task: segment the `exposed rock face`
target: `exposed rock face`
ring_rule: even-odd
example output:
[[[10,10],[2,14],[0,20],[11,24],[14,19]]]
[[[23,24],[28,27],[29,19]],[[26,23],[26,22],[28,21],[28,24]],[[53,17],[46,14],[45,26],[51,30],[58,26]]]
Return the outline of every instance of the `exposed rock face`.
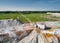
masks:
[[[30,34],[18,42],[19,43],[58,43],[58,40],[54,35],[50,34],[43,34],[38,30],[33,30]]]
[[[0,43],[60,43],[60,41],[59,40],[60,40],[59,36],[60,37],[59,34],[57,35],[57,34],[51,34],[49,33],[48,29],[46,32],[44,30],[42,31],[42,30],[39,29],[34,27],[35,27],[29,24],[24,24],[24,25],[22,24],[20,25],[20,23],[15,20],[5,20],[3,21],[2,19],[0,23]],[[2,27],[1,26],[2,26]],[[44,31],[44,32],[43,31]],[[48,31],[48,32],[47,31]],[[45,32],[45,33],[44,32]],[[59,39],[59,40],[58,40]]]
[[[38,43],[39,40],[38,40],[38,33],[34,30],[30,34],[17,43]],[[43,42],[43,39],[42,42]],[[40,37],[39,37],[40,38]],[[41,39],[40,40],[41,40]]]
[[[0,20],[0,43],[13,43],[11,42],[17,38],[17,35],[13,32],[17,30],[14,29],[16,29],[18,24],[19,25],[23,24],[21,22],[15,19],[16,20],[10,19],[6,20]],[[18,27],[19,27],[20,26],[18,26]]]
[[[0,20],[0,28],[3,28],[10,27],[22,24],[23,23],[17,20],[18,19],[12,20],[14,19],[9,19],[7,20]]]
[[[48,13],[46,14],[51,14],[53,16],[60,17],[60,13]]]

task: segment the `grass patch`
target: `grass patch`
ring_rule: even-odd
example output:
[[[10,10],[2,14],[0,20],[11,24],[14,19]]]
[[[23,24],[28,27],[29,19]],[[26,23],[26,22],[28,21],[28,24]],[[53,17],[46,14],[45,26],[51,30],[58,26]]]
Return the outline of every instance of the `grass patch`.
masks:
[[[42,21],[48,21],[52,20],[48,18],[44,18],[47,16],[47,14],[43,13],[33,13],[29,14],[24,14],[23,15],[29,19],[29,20],[33,22]],[[28,20],[22,16],[22,14],[17,14],[13,13],[10,13],[6,14],[0,14],[0,20],[3,19],[14,19],[18,17],[19,17],[22,22],[28,22]],[[45,17],[44,17],[44,16],[45,16]]]

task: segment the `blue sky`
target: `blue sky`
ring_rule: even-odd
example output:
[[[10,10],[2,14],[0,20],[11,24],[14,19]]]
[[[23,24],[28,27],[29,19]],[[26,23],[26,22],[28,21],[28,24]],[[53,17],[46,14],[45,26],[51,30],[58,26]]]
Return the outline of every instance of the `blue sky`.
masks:
[[[0,0],[0,11],[60,11],[60,0]]]

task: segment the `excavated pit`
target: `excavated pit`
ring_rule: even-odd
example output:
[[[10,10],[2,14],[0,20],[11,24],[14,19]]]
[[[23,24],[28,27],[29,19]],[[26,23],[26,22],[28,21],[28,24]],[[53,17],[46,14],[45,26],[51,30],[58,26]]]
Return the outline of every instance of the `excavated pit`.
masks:
[[[42,30],[39,28],[34,27],[34,25],[29,24],[31,23],[23,24],[19,21],[15,19],[16,20],[10,19],[6,20],[0,20],[0,43],[60,43],[60,32],[54,29],[55,30],[51,31],[53,28],[50,30]],[[49,24],[48,22],[44,22],[47,23],[47,24],[49,27],[48,23]],[[50,23],[51,24],[52,24],[54,23]],[[60,30],[59,28],[58,30]],[[57,32],[58,32],[58,33],[57,34]]]

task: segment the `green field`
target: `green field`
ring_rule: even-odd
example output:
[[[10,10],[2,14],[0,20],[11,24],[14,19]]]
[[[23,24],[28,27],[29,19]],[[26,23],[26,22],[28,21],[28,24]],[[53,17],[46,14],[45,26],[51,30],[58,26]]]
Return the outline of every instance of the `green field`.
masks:
[[[25,22],[29,22],[29,21],[33,22],[46,21],[50,21],[54,19],[47,18],[49,15],[50,17],[50,15],[43,13],[35,13],[27,14],[15,13],[8,13],[6,14],[0,14],[0,20],[3,19],[12,19],[13,18],[14,19],[18,17],[19,17],[20,21]]]

